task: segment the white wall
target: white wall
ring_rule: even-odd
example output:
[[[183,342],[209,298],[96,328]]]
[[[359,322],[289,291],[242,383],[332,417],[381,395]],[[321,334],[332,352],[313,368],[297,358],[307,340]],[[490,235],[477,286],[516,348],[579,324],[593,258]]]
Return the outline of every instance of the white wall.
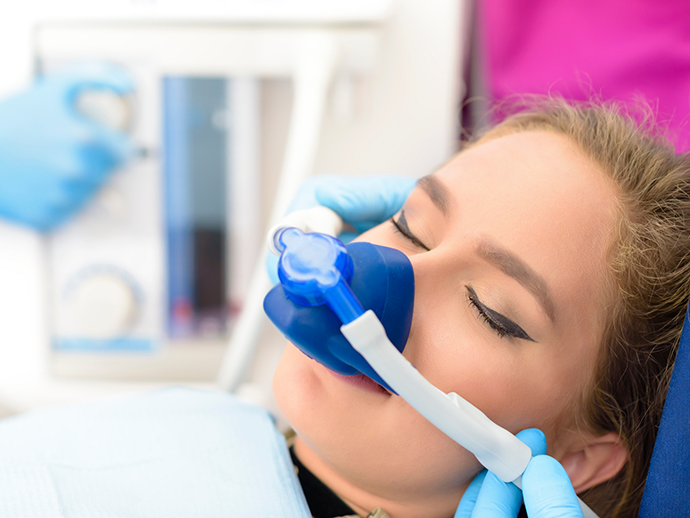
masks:
[[[456,145],[459,86],[459,44],[460,2],[456,0],[421,1],[417,0],[399,0],[394,8],[392,20],[386,26],[380,65],[372,75],[353,79],[353,121],[343,120],[332,110],[324,124],[321,147],[317,160],[316,171],[338,174],[369,175],[374,174],[393,174],[419,177],[429,173],[452,153]]]
[[[38,383],[46,375],[46,336],[44,294],[44,267],[42,259],[42,239],[37,234],[0,221],[0,405],[8,405],[14,409],[23,406],[11,397]],[[0,19],[0,98],[19,90],[29,83],[33,64],[32,59],[30,29],[35,5],[28,1],[13,4]]]

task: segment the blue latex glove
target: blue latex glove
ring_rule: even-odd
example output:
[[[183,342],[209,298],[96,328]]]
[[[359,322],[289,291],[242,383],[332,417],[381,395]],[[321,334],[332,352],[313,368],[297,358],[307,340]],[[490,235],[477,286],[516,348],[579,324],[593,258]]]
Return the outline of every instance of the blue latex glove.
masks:
[[[345,232],[338,237],[346,244],[360,233],[364,232],[385,221],[399,211],[416,184],[416,179],[397,176],[382,176],[360,177],[325,175],[320,175],[308,179],[300,187],[288,210],[288,213],[313,207],[317,205],[322,205],[335,211],[356,232]],[[269,253],[266,260],[266,265],[269,276],[274,284],[278,282],[277,271],[277,257]]]
[[[534,456],[523,475],[522,482],[523,488],[522,492],[512,484],[506,484],[491,473],[484,471],[474,479],[466,491],[455,514],[455,518],[517,518],[524,497],[527,514],[530,518],[583,518],[577,497],[565,470],[558,461],[546,455],[546,441],[542,431],[535,429],[529,429],[518,433],[517,437],[530,447]]]
[[[107,89],[124,96],[133,90],[132,80],[121,67],[103,63],[87,63],[37,80],[32,87],[0,103],[0,217],[41,230],[48,230],[60,224],[82,207],[107,178],[109,172],[133,155],[133,144],[124,133],[107,128],[79,113],[73,104],[81,91],[97,89]]]

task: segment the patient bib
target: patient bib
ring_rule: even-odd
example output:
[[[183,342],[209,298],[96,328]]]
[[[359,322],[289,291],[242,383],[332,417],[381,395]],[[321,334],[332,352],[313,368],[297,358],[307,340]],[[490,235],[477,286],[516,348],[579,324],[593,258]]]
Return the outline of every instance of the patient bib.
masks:
[[[226,518],[259,517],[309,518],[310,514],[294,471],[284,439],[265,410],[245,404],[225,393],[172,388],[114,401],[90,403],[72,407],[44,410],[0,420],[0,517],[11,518]]]

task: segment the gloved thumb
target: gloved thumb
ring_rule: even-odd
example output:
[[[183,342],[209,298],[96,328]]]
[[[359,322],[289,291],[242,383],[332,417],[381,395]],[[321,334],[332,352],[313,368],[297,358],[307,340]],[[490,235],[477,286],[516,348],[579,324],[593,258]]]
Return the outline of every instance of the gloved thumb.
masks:
[[[531,460],[523,476],[523,497],[528,516],[538,518],[584,518],[581,509],[577,496],[566,471],[558,461],[546,455],[539,455]],[[533,488],[540,488],[537,492],[528,488]]]
[[[546,454],[547,448],[546,438],[543,432],[536,428],[530,428],[520,432],[515,436],[518,438],[530,448],[532,452],[532,456],[542,455]]]
[[[133,92],[134,88],[134,82],[131,76],[124,67],[112,63],[100,61],[85,61],[66,68],[52,75],[45,76],[42,81],[45,86],[54,87],[61,91],[67,103],[72,103],[83,90],[109,90],[118,95],[124,96]]]
[[[333,210],[341,216],[344,221],[351,223],[360,231],[365,231],[391,217],[400,210],[408,196],[416,184],[416,179],[405,177],[380,176],[380,177],[353,178],[335,188],[328,185],[318,185],[315,192],[316,200],[321,204]],[[357,225],[364,222],[365,226]]]

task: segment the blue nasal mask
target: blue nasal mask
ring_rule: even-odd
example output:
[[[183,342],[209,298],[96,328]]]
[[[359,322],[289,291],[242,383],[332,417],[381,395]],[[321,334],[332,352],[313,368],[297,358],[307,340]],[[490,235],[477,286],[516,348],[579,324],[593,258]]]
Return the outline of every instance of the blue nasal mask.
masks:
[[[264,309],[271,320],[292,343],[308,356],[335,372],[344,375],[365,374],[389,390],[394,391],[348,342],[340,331],[341,326],[354,320],[363,313],[359,308],[371,309],[382,323],[390,340],[401,353],[404,349],[411,326],[414,298],[414,275],[411,263],[405,255],[397,250],[368,243],[352,243],[346,246],[333,237],[318,233],[306,234],[295,228],[286,228],[275,236],[275,248],[282,251],[278,266],[279,284],[274,287],[265,298]]]

